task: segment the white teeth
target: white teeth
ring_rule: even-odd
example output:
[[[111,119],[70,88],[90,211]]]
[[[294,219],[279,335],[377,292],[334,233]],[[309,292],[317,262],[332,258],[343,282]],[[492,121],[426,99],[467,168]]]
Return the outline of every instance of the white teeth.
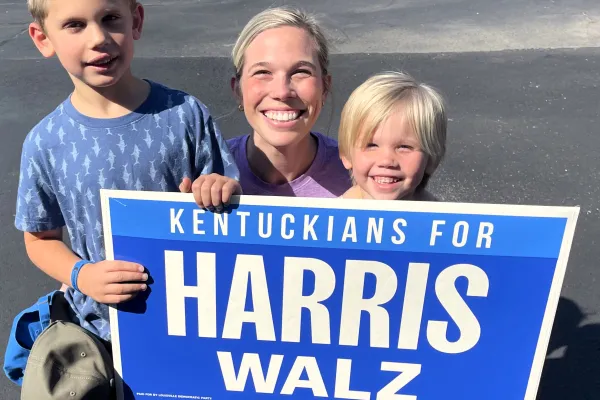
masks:
[[[287,121],[294,120],[298,118],[300,114],[300,112],[296,111],[268,111],[264,113],[266,117],[272,120],[279,121]]]
[[[373,178],[377,183],[382,184],[388,184],[398,182],[399,180],[398,178],[386,177],[375,177]]]
[[[96,65],[103,65],[107,64],[113,60],[114,58],[115,57],[111,57],[100,61],[91,63],[91,64]]]

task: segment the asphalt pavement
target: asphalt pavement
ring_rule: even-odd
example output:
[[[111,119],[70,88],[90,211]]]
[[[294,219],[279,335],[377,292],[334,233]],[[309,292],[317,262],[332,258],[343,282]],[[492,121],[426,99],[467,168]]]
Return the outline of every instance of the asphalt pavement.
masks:
[[[349,93],[369,75],[384,70],[404,70],[439,88],[448,100],[450,117],[447,157],[430,184],[433,192],[446,201],[581,206],[581,211],[538,398],[542,400],[600,399],[600,204],[599,199],[600,133],[597,125],[600,118],[600,49],[600,5],[596,0],[560,1],[420,0],[386,1],[332,0],[327,2],[310,0],[302,2],[303,7],[320,15],[336,47],[331,60],[334,90],[316,128],[336,137],[340,110]],[[42,60],[25,32],[29,21],[24,2],[0,1],[0,242],[0,347],[3,351],[13,317],[40,295],[58,287],[27,261],[20,233],[13,226],[21,144],[29,129],[68,95],[72,84],[56,60]],[[134,73],[192,93],[209,106],[226,138],[249,132],[249,127],[237,108],[228,86],[232,68],[228,55],[237,34],[251,15],[274,3],[258,0],[250,4],[239,1],[177,1],[156,1],[146,4],[147,20],[143,38],[137,45]],[[18,399],[18,389],[2,376],[0,380],[0,399]]]

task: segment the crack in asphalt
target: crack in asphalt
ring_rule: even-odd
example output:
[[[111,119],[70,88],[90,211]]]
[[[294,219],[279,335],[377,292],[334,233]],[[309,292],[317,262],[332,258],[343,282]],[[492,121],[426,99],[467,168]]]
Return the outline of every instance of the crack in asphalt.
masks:
[[[28,28],[26,27],[23,29],[18,33],[7,39],[0,41],[0,48],[6,44],[16,39],[24,33],[28,31]]]

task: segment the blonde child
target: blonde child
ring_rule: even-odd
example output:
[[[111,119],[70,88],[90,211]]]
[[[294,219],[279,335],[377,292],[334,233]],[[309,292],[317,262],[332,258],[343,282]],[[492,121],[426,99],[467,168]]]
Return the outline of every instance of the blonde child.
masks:
[[[430,86],[418,82],[408,74],[400,72],[384,72],[372,76],[354,90],[343,108],[338,138],[339,142],[340,156],[344,165],[351,173],[353,186],[340,197],[354,199],[400,200],[437,200],[426,189],[426,185],[445,155],[447,120],[444,101],[439,93]]]

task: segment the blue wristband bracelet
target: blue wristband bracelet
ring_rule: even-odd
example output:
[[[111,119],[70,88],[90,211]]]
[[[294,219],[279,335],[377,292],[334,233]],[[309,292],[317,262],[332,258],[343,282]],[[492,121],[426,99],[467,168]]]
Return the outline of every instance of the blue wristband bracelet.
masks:
[[[90,261],[85,260],[81,260],[74,264],[71,274],[71,284],[72,288],[78,291],[80,291],[78,286],[77,283],[78,278],[81,268],[85,265],[91,263]]]

